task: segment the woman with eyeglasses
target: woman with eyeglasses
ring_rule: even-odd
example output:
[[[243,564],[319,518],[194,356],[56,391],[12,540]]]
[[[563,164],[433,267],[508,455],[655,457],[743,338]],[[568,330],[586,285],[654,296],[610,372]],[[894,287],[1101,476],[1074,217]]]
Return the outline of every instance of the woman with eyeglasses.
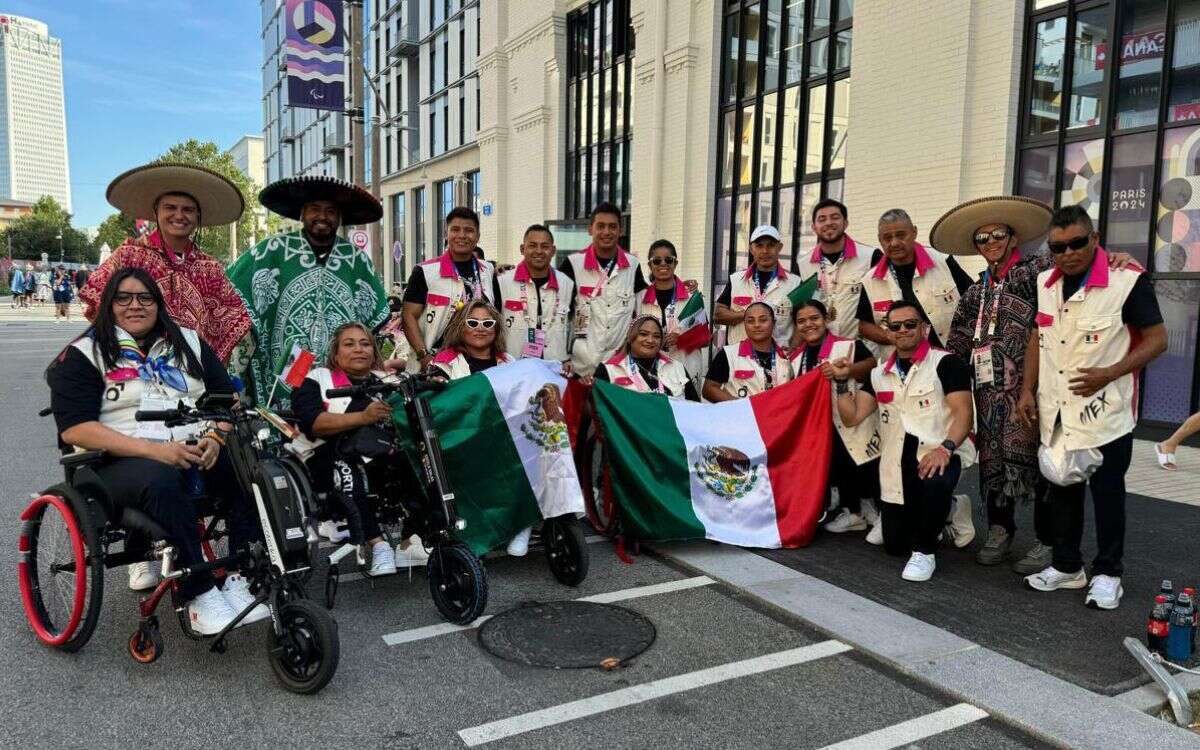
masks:
[[[292,407],[303,435],[292,443],[293,449],[304,457],[317,492],[338,493],[347,507],[343,512],[355,514],[360,522],[350,525],[348,532],[339,533],[333,520],[323,521],[322,533],[336,542],[348,537],[351,543],[366,547],[372,553],[368,576],[393,574],[397,566],[397,554],[383,536],[367,494],[367,463],[353,453],[351,439],[360,431],[391,422],[392,408],[387,402],[361,396],[328,399],[324,394],[330,389],[367,384],[388,377],[375,338],[367,327],[357,321],[341,325],[333,334],[324,367],[314,368],[292,395]],[[407,567],[423,564],[429,558],[418,535],[401,542],[398,552],[407,559]]]
[[[761,302],[753,302],[745,309],[744,326],[747,337],[738,343],[725,346],[714,358],[705,377],[702,396],[711,403],[748,397],[787,383],[793,376],[792,366],[785,351],[775,343],[773,336],[775,325],[775,311],[771,305]]]
[[[703,365],[703,349],[707,341],[697,347],[686,344],[686,349],[679,346],[681,332],[679,313],[683,311],[695,291],[677,275],[678,259],[676,248],[669,240],[660,239],[653,242],[650,247],[648,260],[651,282],[638,299],[637,314],[657,317],[665,333],[662,350],[666,356],[682,364],[690,377],[699,374]]]
[[[663,347],[664,337],[663,328],[659,318],[649,315],[639,315],[631,325],[624,345],[595,371],[594,377],[634,391],[649,393],[659,393],[671,398],[682,398],[693,401],[699,401],[699,396],[683,365],[667,356]]]
[[[167,531],[167,541],[175,548],[177,567],[189,567],[204,562],[196,525],[199,514],[184,475],[201,470],[207,494],[220,499],[225,507],[231,549],[240,549],[257,535],[249,516],[249,505],[237,485],[232,465],[223,449],[226,434],[221,426],[168,428],[164,422],[136,422],[136,411],[174,409],[181,400],[194,403],[207,393],[234,393],[231,381],[217,354],[194,330],[177,326],[167,313],[162,293],[150,274],[138,267],[117,268],[101,291],[94,324],[63,350],[45,371],[61,448],[104,451],[109,459],[96,469],[114,504],[139,509]],[[186,577],[178,594],[189,603],[187,615],[195,632],[207,635],[218,633],[254,600],[244,577],[231,573],[220,590],[205,576]],[[148,561],[131,565],[130,586],[138,590],[154,587],[159,580]],[[270,616],[262,605],[251,611],[241,625]]]

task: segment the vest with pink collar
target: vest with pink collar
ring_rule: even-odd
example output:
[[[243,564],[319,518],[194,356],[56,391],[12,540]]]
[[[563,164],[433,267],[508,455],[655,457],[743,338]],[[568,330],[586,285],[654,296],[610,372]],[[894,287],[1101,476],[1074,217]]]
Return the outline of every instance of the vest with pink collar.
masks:
[[[792,304],[788,296],[802,281],[798,275],[790,274],[781,266],[777,266],[775,275],[763,290],[758,289],[756,266],[753,265],[730,276],[730,309],[735,312],[742,312],[751,304],[758,301],[765,302],[773,307],[775,315],[774,339],[778,345],[786,345],[790,340],[794,325]],[[727,341],[733,345],[747,339],[743,322],[727,327]]]
[[[591,375],[599,364],[624,343],[634,312],[635,282],[639,259],[617,247],[616,261],[611,271],[606,273],[600,263],[593,246],[589,245],[585,251],[568,256],[576,282],[575,311],[572,335],[571,359],[573,370],[582,376]]]
[[[539,288],[531,280],[524,261],[514,269],[500,275],[498,281],[503,302],[502,323],[508,351],[517,356],[523,356],[535,342],[540,327],[544,348],[539,359],[563,361],[568,359],[569,308],[574,290],[574,283],[566,274],[551,268],[546,282]],[[539,299],[542,316],[538,320]]]
[[[914,250],[916,268],[913,276],[912,290],[929,320],[940,341],[944,343],[948,338],[953,318],[960,296],[957,286],[947,264],[948,256],[944,254],[916,243]],[[902,300],[902,293],[885,253],[882,258],[862,279],[863,290],[871,306],[874,322],[881,327],[892,302]],[[882,361],[895,350],[891,345],[873,345],[877,358]]]
[[[874,412],[861,422],[853,427],[846,427],[843,423],[837,408],[836,384],[830,381],[830,387],[832,394],[832,416],[835,428],[847,450],[857,465],[862,465],[879,457],[881,450],[881,441],[878,430],[878,413]],[[841,338],[829,332],[822,343],[818,353],[818,363],[834,359],[846,358],[853,364],[854,348],[854,339]],[[796,377],[800,377],[801,364],[807,347],[801,346],[793,350],[790,357]]]
[[[729,376],[727,382],[721,385],[723,390],[736,398],[744,398],[769,390],[765,370],[759,363],[749,339],[744,339],[741,343],[727,345],[723,348],[729,365]],[[793,376],[792,367],[787,355],[781,347],[776,346],[774,364],[770,388],[778,387],[790,381]]]
[[[637,308],[637,317],[649,315],[662,321],[665,316],[665,334],[680,333],[678,313],[682,310],[691,296],[682,280],[676,277],[674,294],[672,300],[665,310],[659,305],[655,287],[650,285],[639,298]],[[668,357],[682,364],[689,375],[694,375],[702,371],[704,360],[704,348],[690,352],[668,347],[664,340],[663,351]]]
[[[849,235],[845,235],[842,253],[836,262],[830,263],[823,255],[819,245],[807,257],[802,254],[797,257],[797,265],[800,277],[806,279],[816,274],[818,281],[818,287],[814,297],[825,304],[830,313],[828,328],[833,334],[856,339],[858,331],[857,309],[864,277],[871,269],[870,261],[874,248],[856,243]]]
[[[660,353],[656,372],[660,390],[654,391],[626,354],[618,353],[606,361],[603,365],[611,383],[627,389],[647,393],[668,391],[671,398],[684,398],[689,376],[682,364]]]
[[[347,387],[351,385],[351,381],[344,371],[321,367],[312,369],[308,374],[306,379],[316,381],[327,412],[335,414],[345,414],[353,398],[347,397],[329,398],[326,394],[329,389]],[[288,444],[288,449],[302,459],[307,460],[315,450],[326,442],[323,438],[311,438],[301,433]],[[390,373],[383,371],[372,371],[372,374],[381,379],[392,377]]]
[[[425,306],[419,319],[419,325],[425,348],[430,351],[443,335],[451,317],[459,309],[459,304],[480,295],[495,304],[493,288],[494,267],[487,261],[474,260],[479,280],[479,288],[474,288],[460,277],[449,251],[439,257],[421,264],[427,287]]]
[[[470,376],[472,374],[465,355],[457,350],[449,349],[444,349],[435,356],[432,362],[432,367],[435,367],[445,374],[448,379],[454,380]],[[509,354],[503,353],[497,357],[497,366],[515,361]]]

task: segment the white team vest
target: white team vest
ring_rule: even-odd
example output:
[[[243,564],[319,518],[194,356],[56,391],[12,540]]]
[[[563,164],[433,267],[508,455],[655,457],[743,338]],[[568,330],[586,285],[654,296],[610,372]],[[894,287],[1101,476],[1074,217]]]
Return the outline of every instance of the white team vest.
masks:
[[[871,382],[876,394],[880,438],[882,442],[880,467],[881,499],[885,502],[900,504],[904,502],[901,460],[906,434],[914,435],[918,440],[916,457],[918,461],[941,444],[947,437],[951,422],[951,413],[937,373],[937,365],[948,352],[930,347],[926,341],[915,354],[906,380],[902,380],[896,370],[894,355],[871,371]],[[964,470],[975,463],[976,453],[972,438],[968,437],[955,451]]]
[[[847,234],[844,239],[843,253],[835,263],[823,262],[820,247],[815,248],[809,256],[798,256],[797,261],[800,279],[806,279],[816,273],[818,280],[818,288],[814,298],[824,303],[830,312],[831,318],[827,323],[828,330],[837,336],[849,339],[857,338],[859,322],[857,312],[863,278],[871,269],[870,260],[875,248],[855,243]]]
[[[568,359],[569,308],[574,289],[574,282],[564,274],[551,267],[550,279],[538,289],[529,279],[523,261],[516,269],[500,274],[498,281],[503,302],[502,319],[507,350],[517,357],[521,356],[526,344],[532,342],[531,333],[537,329],[538,297],[541,301],[542,317],[541,326],[545,334],[545,347],[541,359],[563,361]]]
[[[728,345],[723,348],[729,365],[729,377],[727,382],[721,385],[723,390],[736,398],[743,398],[767,391],[765,372],[754,355],[752,345],[748,339],[744,339],[741,343]],[[786,353],[776,345],[776,354],[771,388],[778,387],[792,380],[792,368]]]
[[[846,427],[843,423],[837,408],[836,384],[831,382],[833,422],[836,430],[848,452],[858,466],[879,458],[881,450],[881,440],[878,429],[878,413],[873,413],[854,427]],[[818,363],[829,359],[833,343],[853,340],[839,337],[828,333],[818,353]],[[802,345],[793,351],[791,357],[795,377],[800,377],[800,366],[796,361],[802,359],[805,353],[806,347]],[[853,363],[853,349],[850,358]]]
[[[940,341],[944,344],[948,338],[954,314],[960,295],[947,263],[948,256],[933,249],[927,249],[918,243],[915,247],[917,270],[913,277],[913,293],[928,317]],[[884,321],[891,303],[902,299],[902,293],[889,267],[886,255],[862,278],[863,288],[871,305],[874,322],[884,328]],[[876,357],[881,361],[890,356],[894,349],[891,345],[875,345]]]
[[[443,335],[451,317],[457,311],[459,302],[468,300],[473,293],[469,286],[459,277],[449,252],[421,265],[428,290],[424,309],[419,320],[420,329],[426,350],[431,350]],[[494,268],[490,262],[476,260],[481,295],[494,304],[493,293]]]
[[[766,302],[774,308],[775,316],[774,339],[779,346],[788,346],[794,326],[792,305],[787,295],[803,281],[799,276],[790,274],[781,266],[777,266],[777,276],[768,284],[764,293],[760,294],[756,284],[756,266],[751,266],[732,275],[729,281],[730,287],[730,309],[739,313],[756,301]],[[744,324],[739,324],[727,327],[727,343],[738,343],[746,339]]]
[[[81,337],[72,343],[104,377],[105,388],[101,403],[99,421],[102,425],[127,436],[135,436],[141,423],[134,419],[135,413],[140,409],[148,384],[138,377],[122,377],[122,371],[129,369],[119,361],[117,369],[106,373],[103,361],[94,349],[92,337]],[[192,407],[206,391],[203,380],[192,376],[180,367],[187,385],[187,393],[182,393],[164,385],[161,391],[166,399],[180,399]],[[182,441],[193,438],[204,430],[198,423],[171,429],[172,441]],[[181,328],[182,335],[192,350],[197,360],[201,360],[201,349],[199,336],[193,329]],[[160,337],[146,354],[151,359],[173,352],[166,340]],[[119,329],[118,333],[123,337],[133,338]]]
[[[593,247],[589,246],[586,251],[568,256],[574,275],[576,285],[575,318],[573,323],[571,359],[574,372],[582,376],[590,376],[602,361],[625,342],[634,311],[634,291],[636,272],[640,262],[636,257],[617,248],[617,262],[610,277],[604,273],[595,255]]]
[[[445,349],[438,353],[433,360],[432,365],[442,371],[450,381],[470,376],[472,374],[465,355],[455,350]],[[497,366],[515,361],[506,353],[497,356]]]
[[[665,333],[680,332],[679,327],[678,312],[683,309],[691,295],[687,291],[682,281],[676,277],[676,290],[673,304],[668,305],[665,316],[666,320]],[[704,348],[686,354],[677,348],[668,349],[664,340],[663,352],[673,360],[681,363],[689,374],[696,374],[702,370],[704,362]],[[662,320],[664,311],[658,304],[655,288],[651,284],[638,299],[636,317],[647,315]]]
[[[1137,384],[1133,373],[1127,374],[1106,385],[1103,390],[1089,397],[1077,396],[1070,391],[1068,380],[1081,368],[1111,366],[1126,356],[1132,345],[1130,328],[1122,322],[1122,307],[1141,272],[1132,268],[1109,270],[1106,254],[1098,248],[1088,279],[1069,300],[1062,300],[1062,283],[1055,268],[1042,272],[1037,279],[1038,309],[1036,316],[1039,340],[1039,367],[1037,399],[1041,442],[1048,445],[1056,422],[1061,417],[1066,450],[1076,450],[1101,446],[1131,432],[1137,419]]]
[[[644,378],[631,367],[627,355],[617,354],[603,363],[610,382],[627,389],[645,393],[653,392]],[[689,378],[687,371],[681,363],[660,353],[657,369],[657,374],[660,386],[670,392],[670,398],[685,399],[685,391]]]
[[[348,386],[352,384],[343,371],[335,372],[327,368],[315,368],[308,373],[307,379],[317,382],[326,413],[345,414],[352,400],[351,397],[330,398],[325,394],[329,389]],[[312,454],[314,450],[325,443],[325,439],[319,438],[310,439],[305,433],[301,433],[287,444],[288,450],[297,455],[303,460],[307,460]],[[379,371],[373,371],[374,375],[382,379],[390,377],[390,373]]]

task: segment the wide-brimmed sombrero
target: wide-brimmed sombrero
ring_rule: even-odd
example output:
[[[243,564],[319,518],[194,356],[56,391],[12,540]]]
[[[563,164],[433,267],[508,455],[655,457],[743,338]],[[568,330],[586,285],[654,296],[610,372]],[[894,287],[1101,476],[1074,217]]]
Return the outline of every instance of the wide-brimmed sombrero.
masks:
[[[994,223],[1001,223],[1010,226],[1022,244],[1039,238],[1048,231],[1052,210],[1048,205],[1035,199],[1019,196],[994,196],[967,201],[946,212],[934,225],[930,233],[930,244],[939,251],[954,255],[975,255],[977,251],[972,238],[979,227]]]
[[[300,220],[302,208],[306,203],[321,200],[334,202],[339,207],[342,225],[362,225],[378,221],[383,215],[382,203],[365,189],[346,181],[327,176],[312,175],[286,178],[269,185],[260,192],[259,201],[266,208],[289,219]]]
[[[184,193],[196,199],[200,209],[199,226],[209,226],[229,224],[239,219],[245,208],[244,198],[238,189],[228,178],[208,169],[187,164],[159,162],[133,168],[116,177],[107,188],[106,197],[111,205],[131,218],[152,221],[156,219],[154,208],[155,202],[162,194],[175,192]]]

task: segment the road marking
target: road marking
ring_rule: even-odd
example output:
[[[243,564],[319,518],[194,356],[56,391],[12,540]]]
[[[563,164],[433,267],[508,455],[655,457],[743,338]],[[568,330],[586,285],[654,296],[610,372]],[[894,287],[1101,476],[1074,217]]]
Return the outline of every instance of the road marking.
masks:
[[[631,706],[666,696],[739,678],[775,670],[831,656],[851,650],[849,645],[833,640],[814,644],[653,681],[646,683],[461,730],[458,734],[468,748],[620,708]]]
[[[352,563],[352,569],[348,572],[339,574],[338,579],[339,583],[350,583],[360,581],[371,580],[375,578],[387,578],[390,574],[383,576],[369,576],[362,570],[358,569],[357,565]],[[486,555],[484,559],[492,559],[508,557],[507,553],[501,550],[496,550]],[[592,544],[608,540],[604,537],[597,536],[584,537],[587,544]],[[334,544],[327,547],[321,546],[321,553],[327,552],[331,553],[338,548]],[[397,569],[397,574],[401,574],[409,568],[400,565]],[[411,566],[415,569],[425,569],[425,564]],[[531,552],[541,552],[541,547],[531,548]]]
[[[961,703],[942,710],[922,716],[822,748],[822,750],[888,750],[906,745],[937,734],[963,726],[988,717],[985,711],[967,703]]]
[[[596,603],[611,603],[706,586],[716,582],[707,576],[699,576],[584,597],[575,600]],[[483,616],[465,626],[443,623],[387,634],[382,637],[386,645],[394,646],[426,639],[438,636],[477,628],[492,616]]]

